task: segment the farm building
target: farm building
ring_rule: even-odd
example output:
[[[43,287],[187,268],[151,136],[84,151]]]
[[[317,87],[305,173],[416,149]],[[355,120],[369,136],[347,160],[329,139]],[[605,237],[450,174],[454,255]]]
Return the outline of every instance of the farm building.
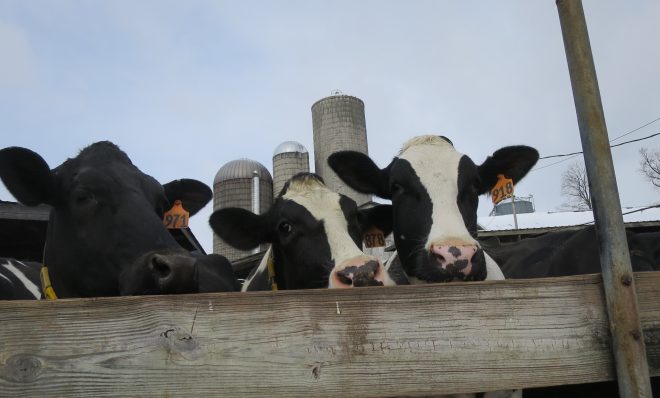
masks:
[[[536,212],[517,214],[518,229],[515,228],[512,214],[478,217],[479,238],[497,237],[502,243],[540,235],[544,233],[561,229],[578,229],[588,225],[593,225],[594,220],[593,211],[549,212]],[[636,232],[654,232],[660,230],[660,207],[637,207],[635,208],[622,208],[623,217],[626,228]]]

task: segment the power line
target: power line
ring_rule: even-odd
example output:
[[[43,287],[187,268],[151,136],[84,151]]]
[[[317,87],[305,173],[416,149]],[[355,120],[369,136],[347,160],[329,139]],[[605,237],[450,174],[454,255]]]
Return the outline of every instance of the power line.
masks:
[[[536,171],[553,166],[560,163],[567,161],[577,156],[583,152],[580,152],[572,156],[553,163],[546,165],[542,167],[537,167],[531,170],[530,169],[530,173]]]
[[[635,142],[641,141],[652,138],[656,136],[660,135],[660,133],[656,133],[649,136],[633,140],[628,141],[613,145],[609,146],[612,148],[616,147]],[[582,151],[578,151],[580,152],[576,152],[565,154],[553,155],[549,156],[541,157],[538,159],[540,160],[559,157],[569,156],[582,154],[584,152]],[[617,137],[619,138],[623,137],[622,135],[621,137]],[[609,141],[612,142],[613,140]]]
[[[611,140],[609,141],[612,142],[618,140],[618,139],[637,131],[647,126],[660,120],[660,117],[657,118],[641,126],[626,133]]]
[[[654,137],[660,135],[660,133],[656,133],[649,136],[638,139],[628,141],[614,145],[611,146],[611,148],[620,146],[631,143],[640,141]]]
[[[615,141],[623,137],[633,133],[660,120],[660,116],[656,118],[645,124],[625,133],[619,136],[614,138],[609,141],[610,143]],[[581,150],[580,152],[576,152],[564,154],[556,155],[552,155],[539,158],[539,160],[547,159],[550,158],[568,156],[577,155],[583,153]],[[555,164],[560,163],[562,162],[556,162],[558,163],[553,163]]]

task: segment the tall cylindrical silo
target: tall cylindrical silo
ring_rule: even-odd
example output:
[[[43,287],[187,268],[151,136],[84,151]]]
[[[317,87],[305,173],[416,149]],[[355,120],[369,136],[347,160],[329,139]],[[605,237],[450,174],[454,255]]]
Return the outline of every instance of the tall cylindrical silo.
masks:
[[[315,161],[315,172],[321,176],[328,187],[353,199],[357,202],[358,206],[371,200],[370,195],[362,194],[346,186],[328,165],[327,160],[332,153],[343,150],[352,150],[368,154],[365,114],[363,101],[356,97],[345,95],[334,95],[321,99],[312,105],[313,132]]]
[[[273,157],[273,196],[277,197],[285,184],[289,179],[298,173],[303,172],[309,172],[309,154],[306,148],[300,143],[293,141],[285,141],[275,149]]]
[[[268,170],[261,163],[248,159],[238,159],[227,163],[220,168],[215,177],[213,187],[213,207],[214,211],[222,208],[237,207],[258,213],[265,213],[271,205],[273,200],[273,185],[272,178]],[[213,252],[224,256],[232,262],[252,254],[255,250],[241,251],[229,245],[216,235],[213,237]],[[264,251],[267,245],[262,245],[258,249]]]

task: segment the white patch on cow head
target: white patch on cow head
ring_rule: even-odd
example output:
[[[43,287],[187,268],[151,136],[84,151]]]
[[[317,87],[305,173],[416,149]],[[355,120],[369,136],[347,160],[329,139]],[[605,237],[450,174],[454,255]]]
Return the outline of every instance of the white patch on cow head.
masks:
[[[331,255],[337,266],[343,262],[358,256],[365,256],[362,252],[351,238],[348,232],[348,224],[340,205],[340,195],[330,190],[318,180],[313,178],[305,178],[301,179],[292,180],[286,192],[281,198],[295,202],[309,211],[315,219],[324,223],[325,231],[330,249]]]
[[[305,208],[316,220],[322,221],[330,250],[331,257],[334,261],[333,273],[348,265],[353,265],[370,261],[380,262],[376,257],[364,254],[351,237],[348,231],[348,223],[341,207],[340,195],[332,191],[316,178],[310,177],[297,178],[290,181],[288,188],[282,197],[283,199],[290,200]],[[383,270],[383,275],[378,278],[383,278],[383,285],[390,286],[395,284]],[[329,277],[329,288],[334,288],[334,278]]]
[[[467,245],[481,247],[478,243],[470,234],[465,224],[457,203],[458,189],[458,172],[460,160],[464,155],[456,150],[450,143],[438,136],[418,136],[406,142],[400,152],[399,157],[409,162],[427,191],[432,202],[431,229],[425,245],[426,250],[430,250],[431,245]]]

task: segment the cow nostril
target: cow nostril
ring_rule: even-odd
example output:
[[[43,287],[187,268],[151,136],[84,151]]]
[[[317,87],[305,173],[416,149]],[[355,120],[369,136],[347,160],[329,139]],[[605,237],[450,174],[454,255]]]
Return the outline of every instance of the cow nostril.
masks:
[[[445,264],[447,261],[445,257],[441,254],[435,252],[431,252],[432,256],[436,259],[437,262],[441,264]]]
[[[353,281],[349,274],[347,274],[343,272],[337,272],[337,277],[338,279],[342,284],[349,285],[349,286],[353,284]]]
[[[166,278],[171,274],[172,270],[169,264],[156,257],[154,257],[151,262],[151,269],[153,270],[157,277],[162,278]]]

